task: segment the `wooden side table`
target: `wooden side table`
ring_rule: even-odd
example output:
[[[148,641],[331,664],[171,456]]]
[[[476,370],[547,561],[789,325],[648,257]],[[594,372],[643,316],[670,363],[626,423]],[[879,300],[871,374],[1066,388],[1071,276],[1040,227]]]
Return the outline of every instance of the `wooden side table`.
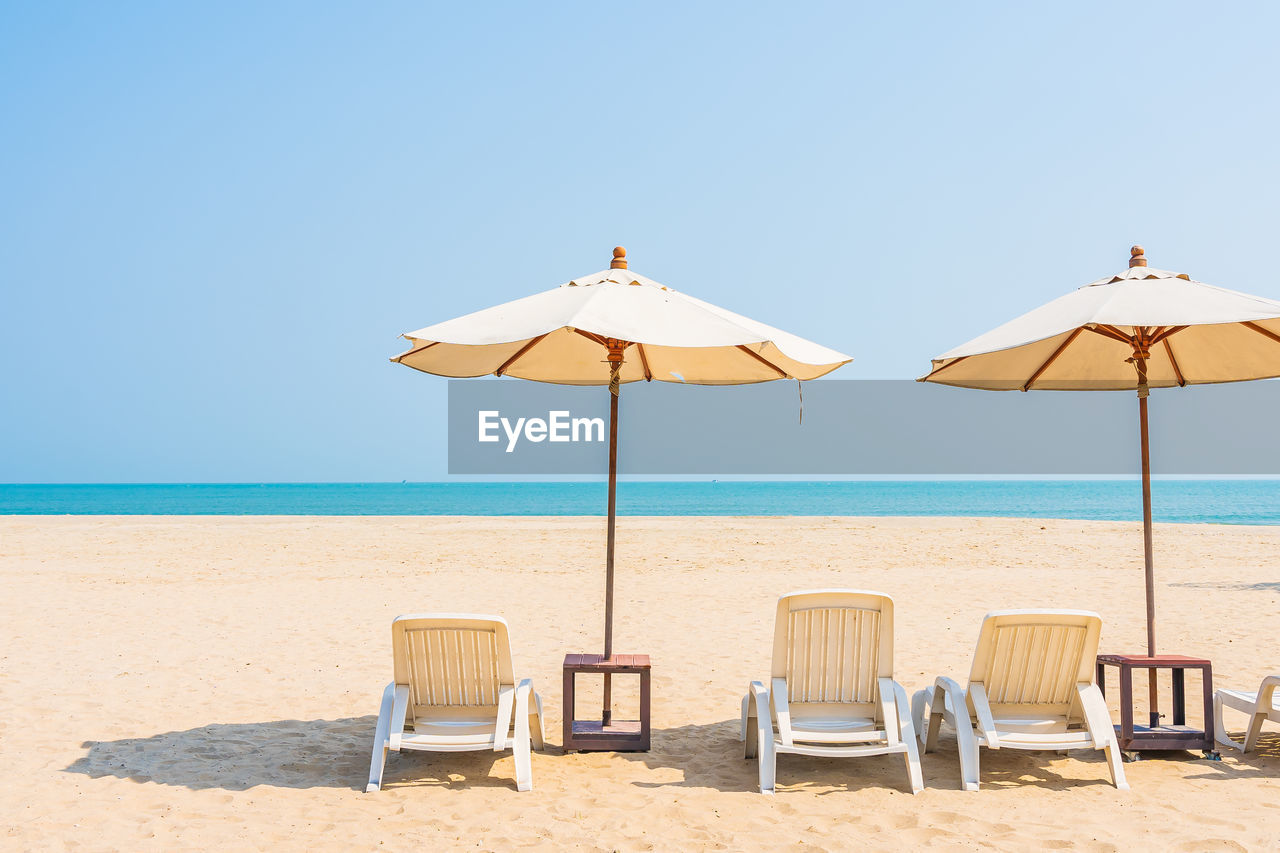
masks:
[[[650,660],[648,655],[630,655],[616,654],[609,658],[596,654],[567,654],[563,666],[563,745],[566,750],[591,751],[648,751],[650,747]],[[639,721],[599,720],[575,720],[575,680],[578,673],[602,673],[607,680],[614,674],[639,674]]]
[[[1097,655],[1097,684],[1105,694],[1105,667],[1117,666],[1119,673],[1121,723],[1117,727],[1120,749],[1127,752],[1166,750],[1203,750],[1208,758],[1217,756],[1213,738],[1214,724],[1212,669],[1210,660],[1173,655]],[[1173,696],[1171,725],[1160,725],[1158,713],[1153,711],[1148,726],[1135,725],[1133,706],[1133,673],[1135,669],[1147,669],[1149,678],[1154,678],[1156,670],[1171,669]],[[1204,731],[1186,725],[1185,674],[1187,669],[1199,669],[1202,677]]]

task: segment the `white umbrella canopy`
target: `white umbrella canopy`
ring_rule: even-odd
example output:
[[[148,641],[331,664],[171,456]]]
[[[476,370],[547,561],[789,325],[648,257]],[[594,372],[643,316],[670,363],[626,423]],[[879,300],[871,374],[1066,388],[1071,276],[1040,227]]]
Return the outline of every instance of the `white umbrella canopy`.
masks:
[[[612,657],[618,406],[620,384],[644,380],[704,385],[750,384],[782,379],[809,380],[825,375],[852,360],[843,354],[673,290],[628,270],[625,248],[616,247],[609,268],[540,293],[405,334],[411,348],[391,360],[421,371],[448,377],[506,376],[564,385],[609,385],[611,393],[607,525],[604,657]],[[610,678],[604,674],[603,725],[610,725]]]
[[[1133,246],[1127,271],[1096,281],[1013,320],[932,360],[933,369],[918,381],[989,390],[1137,390],[1143,499],[1148,656],[1156,656],[1149,441],[1147,408],[1149,388],[1253,380],[1280,376],[1280,302],[1200,283],[1183,274],[1148,268],[1143,247]],[[1151,726],[1159,726],[1153,675],[1151,683]]]
[[[848,362],[851,357],[671,289],[626,269],[625,251],[618,248],[611,269],[575,279],[553,289],[405,334],[412,347],[392,360],[428,373],[452,377],[506,376],[566,385],[598,385],[611,383],[611,363],[601,358],[601,349],[609,350],[608,340],[622,343],[626,352],[618,372],[618,382],[657,381],[707,385],[749,384],[785,378],[816,379]]]
[[[1147,267],[1142,247],[1133,247],[1129,270],[1092,282],[933,359],[933,370],[922,380],[941,384],[992,390],[1122,390],[1250,380],[1280,376],[1280,302],[1220,288],[1191,279],[1186,275]]]

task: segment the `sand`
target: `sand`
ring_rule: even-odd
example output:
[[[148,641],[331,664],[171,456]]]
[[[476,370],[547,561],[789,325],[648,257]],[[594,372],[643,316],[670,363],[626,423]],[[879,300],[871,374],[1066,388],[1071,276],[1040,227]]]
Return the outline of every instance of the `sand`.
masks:
[[[360,518],[10,517],[0,519],[0,835],[4,849],[435,849],[804,850],[905,847],[1236,850],[1280,848],[1280,730],[1269,729],[1257,754],[1226,753],[1220,763],[1172,756],[1126,764],[1131,792],[1112,788],[1100,753],[983,752],[983,791],[962,792],[953,736],[923,760],[926,790],[912,797],[900,756],[837,760],[781,756],[776,797],[756,794],[756,764],[743,760],[737,733],[739,700],[749,681],[767,675],[774,602],[783,591],[817,587],[860,587],[888,592],[897,602],[897,678],[912,692],[943,672],[964,679],[980,618],[989,609],[1020,606],[1089,607],[1104,616],[1103,651],[1139,651],[1144,646],[1140,530],[1130,523],[993,519],[727,518],[624,518],[619,525],[616,649],[649,653],[654,660],[653,750],[646,754],[561,754],[560,665],[564,652],[597,650],[602,632],[602,518]],[[363,794],[377,703],[390,674],[389,623],[396,614],[434,609],[499,613],[510,621],[518,676],[530,676],[545,700],[550,748],[533,756],[534,791],[516,793],[511,754],[392,755],[383,792]],[[1158,524],[1156,532],[1161,649],[1213,659],[1218,684],[1250,689],[1280,665],[1275,628],[1280,589],[1280,528]]]

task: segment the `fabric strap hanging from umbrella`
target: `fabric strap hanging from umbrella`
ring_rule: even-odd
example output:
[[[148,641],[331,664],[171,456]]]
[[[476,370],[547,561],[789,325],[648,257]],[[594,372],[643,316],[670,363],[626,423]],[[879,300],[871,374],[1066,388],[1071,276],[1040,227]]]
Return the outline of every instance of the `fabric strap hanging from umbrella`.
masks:
[[[750,384],[782,379],[816,379],[850,361],[848,356],[684,294],[628,270],[625,249],[617,247],[609,268],[530,296],[405,334],[411,348],[391,360],[424,372],[449,377],[507,376],[563,385],[607,385],[611,391],[607,523],[604,655],[612,656],[618,409],[621,385],[641,380],[704,385]],[[605,719],[608,723],[610,703],[606,676]]]
[[[1148,267],[1142,246],[1132,247],[1128,270],[1090,283],[933,359],[932,370],[919,381],[987,390],[1136,390],[1138,398],[1143,507],[1148,656],[1156,656],[1154,580],[1148,427],[1149,389],[1280,377],[1280,302],[1223,289],[1191,279],[1188,275]],[[1044,272],[1031,271],[1038,279]]]

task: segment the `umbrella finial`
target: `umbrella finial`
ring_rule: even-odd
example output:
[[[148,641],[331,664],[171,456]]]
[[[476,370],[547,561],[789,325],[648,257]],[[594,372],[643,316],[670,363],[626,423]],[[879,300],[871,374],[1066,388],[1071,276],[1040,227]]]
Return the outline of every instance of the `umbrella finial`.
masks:
[[[1139,245],[1134,245],[1131,249],[1131,257],[1129,261],[1129,267],[1147,267],[1147,262],[1145,256],[1143,247]]]
[[[626,257],[626,248],[619,246],[613,249],[613,258],[610,265],[611,269],[628,269],[628,264]]]

